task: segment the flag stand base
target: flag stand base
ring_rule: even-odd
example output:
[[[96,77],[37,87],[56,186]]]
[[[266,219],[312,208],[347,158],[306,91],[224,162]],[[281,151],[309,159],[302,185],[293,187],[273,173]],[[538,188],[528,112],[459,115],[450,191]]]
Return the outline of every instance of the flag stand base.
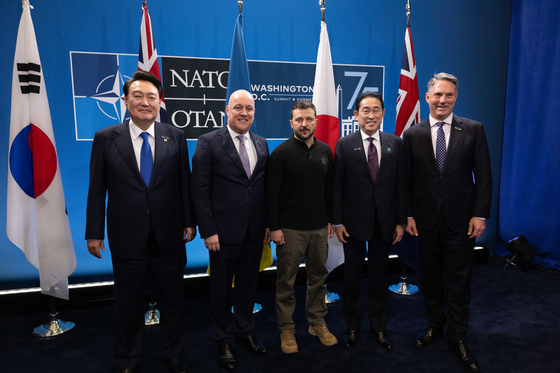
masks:
[[[406,281],[406,277],[401,277],[401,282],[393,285],[389,286],[389,290],[394,293],[402,295],[411,295],[415,294],[419,292],[419,290],[417,286],[412,284],[408,284]]]
[[[58,312],[50,313],[51,321],[35,328],[33,334],[41,338],[50,338],[64,333],[71,330],[75,326],[75,322],[66,321],[62,321],[57,318]]]
[[[339,300],[340,298],[338,294],[333,292],[329,292],[327,289],[325,296],[325,303],[329,305]],[[325,285],[325,289],[327,287],[326,283]]]
[[[160,312],[156,307],[157,302],[150,302],[149,305],[149,309],[145,314],[145,325],[156,325],[160,323]]]

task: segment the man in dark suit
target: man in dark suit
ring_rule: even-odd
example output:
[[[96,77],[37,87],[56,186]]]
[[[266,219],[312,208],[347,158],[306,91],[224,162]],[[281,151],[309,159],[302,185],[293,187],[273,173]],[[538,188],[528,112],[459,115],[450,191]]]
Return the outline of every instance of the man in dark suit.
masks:
[[[400,241],[404,232],[403,225],[406,221],[405,208],[405,165],[403,157],[401,139],[393,135],[378,131],[385,112],[382,96],[373,92],[364,92],[356,101],[355,115],[361,130],[338,140],[335,151],[334,166],[333,207],[333,222],[338,240],[343,243],[345,257],[343,287],[343,310],[347,330],[343,340],[345,348],[351,348],[356,344],[360,330],[362,311],[360,296],[360,281],[367,250],[369,286],[367,300],[367,309],[371,332],[380,346],[389,352],[394,348],[386,331],[387,309],[385,273],[391,244]]]
[[[193,160],[193,200],[201,235],[209,252],[211,293],[211,317],[215,330],[214,339],[218,345],[220,365],[227,371],[234,371],[237,365],[231,344],[232,334],[231,325],[233,305],[235,324],[235,341],[258,355],[265,355],[267,350],[253,335],[254,326],[253,309],[256,294],[259,268],[263,247],[263,238],[268,236],[266,223],[264,193],[264,174],[269,153],[266,139],[249,132],[253,121],[255,108],[252,95],[244,90],[238,90],[231,95],[226,110],[228,119],[227,126],[199,137]],[[235,286],[232,290],[232,280],[235,274]]]
[[[161,349],[168,369],[173,372],[185,372],[182,359],[186,340],[185,307],[183,280],[183,271],[186,264],[185,242],[191,241],[197,233],[190,195],[190,170],[186,140],[183,132],[168,125],[155,121],[160,109],[162,90],[160,81],[150,73],[139,71],[124,85],[125,103],[131,119],[124,123],[106,128],[97,132],[93,143],[90,166],[90,180],[87,207],[86,237],[88,250],[93,256],[101,258],[100,250],[104,251],[105,203],[107,194],[107,230],[112,259],[114,278],[115,357],[120,368],[119,372],[135,372],[142,358],[144,347],[144,316],[143,301],[144,285],[150,271],[158,287],[161,310]]]
[[[454,115],[453,110],[457,97],[458,79],[452,75],[440,72],[429,81],[426,99],[430,109],[430,118],[404,132],[405,152],[410,163],[407,211],[407,232],[418,237],[419,252],[423,289],[425,295],[428,323],[428,328],[417,337],[415,345],[421,348],[426,346],[442,335],[446,322],[450,348],[469,371],[479,371],[478,363],[465,344],[469,318],[470,288],[475,239],[481,236],[485,229],[485,221],[490,215],[492,188],[490,156],[484,128],[480,123]]]

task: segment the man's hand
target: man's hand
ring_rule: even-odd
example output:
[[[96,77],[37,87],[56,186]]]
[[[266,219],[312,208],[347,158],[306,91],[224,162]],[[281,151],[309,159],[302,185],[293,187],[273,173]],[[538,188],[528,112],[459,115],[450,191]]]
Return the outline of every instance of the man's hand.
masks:
[[[485,220],[478,218],[474,217],[470,219],[468,231],[469,238],[473,238],[481,236],[485,230]]]
[[[349,237],[349,235],[347,231],[346,230],[344,225],[340,225],[340,226],[335,227],[335,231],[338,241],[343,243],[347,243],[347,242],[344,237],[344,236]]]
[[[398,223],[395,229],[393,240],[392,244],[394,244],[401,241],[402,238],[404,233],[404,228],[399,224]]]
[[[87,248],[90,254],[100,259],[102,258],[102,256],[100,250],[105,251],[104,245],[104,241],[99,239],[94,239],[90,240],[87,240]]]
[[[264,238],[265,244],[269,244],[271,241],[271,234],[269,228],[267,228],[266,227],[265,232]]]
[[[270,234],[271,238],[273,242],[277,245],[281,246],[285,244],[285,241],[283,232],[281,229],[277,229],[279,230],[271,231]]]
[[[218,233],[214,235],[204,239],[205,246],[208,250],[216,252],[220,252],[220,247]]]
[[[332,238],[334,235],[334,229],[331,223],[328,223],[328,238]]]
[[[191,241],[195,238],[197,230],[196,231],[196,227],[188,227],[183,229],[183,239],[185,243],[187,243]]]
[[[414,218],[410,217],[407,219],[406,232],[409,234],[413,236],[418,236],[418,233],[416,225]]]

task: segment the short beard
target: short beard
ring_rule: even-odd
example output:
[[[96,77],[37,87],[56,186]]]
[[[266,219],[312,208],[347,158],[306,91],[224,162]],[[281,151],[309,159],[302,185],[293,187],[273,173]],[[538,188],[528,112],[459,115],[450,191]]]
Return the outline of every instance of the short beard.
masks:
[[[313,130],[314,131],[310,131],[309,136],[306,138],[305,138],[298,133],[300,132],[294,132],[295,137],[301,141],[305,142],[307,140],[313,137],[315,131]]]

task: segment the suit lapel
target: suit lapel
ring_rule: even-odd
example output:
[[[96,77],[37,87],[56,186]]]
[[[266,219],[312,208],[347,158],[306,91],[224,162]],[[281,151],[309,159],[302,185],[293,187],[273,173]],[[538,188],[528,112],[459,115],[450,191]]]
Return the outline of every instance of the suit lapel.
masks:
[[[376,180],[380,180],[387,167],[386,164],[389,158],[395,150],[392,145],[392,141],[390,141],[388,137],[382,132],[380,132],[381,152],[381,157],[380,166],[378,171]]]
[[[421,134],[420,132],[421,142],[424,147],[426,153],[430,162],[437,172],[439,173],[438,167],[436,163],[431,134],[431,130],[430,123],[429,119],[427,119],[420,124],[421,128]]]
[[[370,172],[365,153],[365,152],[360,130],[351,135],[353,137],[351,138],[352,144],[353,152],[355,156],[357,164],[359,164],[362,170],[374,185],[374,182]]]
[[[462,119],[454,115],[453,114],[453,118],[450,131],[450,136],[448,148],[446,153],[446,157],[443,168],[442,172],[445,172],[446,169],[453,156],[454,152],[456,148],[459,143],[462,136]]]
[[[138,165],[134,151],[129,129],[129,121],[127,121],[119,125],[118,125],[114,132],[113,139],[115,145],[118,149],[125,162],[128,166],[131,171],[135,176],[139,182],[145,185],[139,170]]]
[[[246,178],[246,173],[242,163],[238,152],[233,142],[234,141],[238,141],[232,139],[228,130],[225,126],[221,129],[219,129],[216,136],[218,141],[232,160],[242,172],[242,173]]]
[[[266,160],[268,156],[265,145],[260,139],[252,133],[248,132],[254,145],[257,155],[257,160],[253,174],[254,174],[256,169],[262,166]]]
[[[165,158],[167,155],[169,144],[169,138],[167,132],[168,132],[164,125],[158,122],[154,122],[155,148],[155,152],[154,167],[152,172],[150,185],[152,184],[152,180],[156,180],[159,171],[164,163]]]

